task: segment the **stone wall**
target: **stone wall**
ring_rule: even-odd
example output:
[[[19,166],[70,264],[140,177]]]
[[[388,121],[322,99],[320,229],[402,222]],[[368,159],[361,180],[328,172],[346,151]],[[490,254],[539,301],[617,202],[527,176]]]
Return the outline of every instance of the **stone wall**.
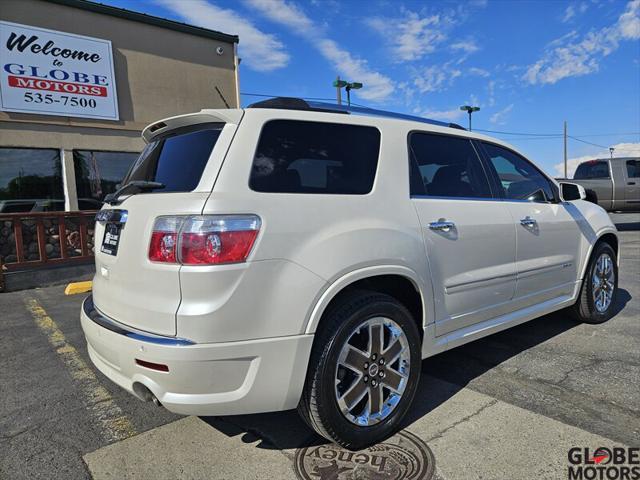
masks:
[[[61,246],[65,249],[67,257],[71,258],[82,256],[80,229],[81,219],[77,215],[64,218],[65,230],[61,243],[58,217],[43,218],[42,223],[44,228],[45,248],[46,259],[62,259]],[[38,245],[37,223],[40,219],[32,218],[20,219],[22,234],[22,248],[25,261],[41,261]],[[5,219],[0,221],[0,257],[2,265],[17,263],[17,258],[15,236],[15,227],[13,221]],[[87,250],[90,256],[94,253],[94,226],[92,217],[87,217]]]

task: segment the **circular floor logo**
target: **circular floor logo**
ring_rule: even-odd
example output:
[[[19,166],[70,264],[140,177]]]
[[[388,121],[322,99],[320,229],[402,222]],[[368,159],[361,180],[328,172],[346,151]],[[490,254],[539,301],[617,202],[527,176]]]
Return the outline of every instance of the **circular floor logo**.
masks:
[[[354,480],[358,479],[385,480],[428,480],[432,478],[435,467],[435,462],[433,454],[427,445],[414,435],[408,432],[403,431],[381,443],[359,451],[351,451],[333,444],[308,447],[297,450],[295,458],[295,470],[299,478],[306,480]]]

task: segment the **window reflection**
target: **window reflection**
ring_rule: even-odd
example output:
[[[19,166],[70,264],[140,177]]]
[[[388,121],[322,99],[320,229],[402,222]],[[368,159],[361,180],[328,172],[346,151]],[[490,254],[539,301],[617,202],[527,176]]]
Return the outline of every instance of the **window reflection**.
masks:
[[[138,153],[79,150],[74,150],[73,155],[79,210],[91,210],[100,209],[104,196],[115,191],[117,186],[122,180],[139,155]]]
[[[63,189],[62,166],[59,149],[4,148],[0,148],[0,212],[5,213],[39,211],[63,211],[65,206]]]

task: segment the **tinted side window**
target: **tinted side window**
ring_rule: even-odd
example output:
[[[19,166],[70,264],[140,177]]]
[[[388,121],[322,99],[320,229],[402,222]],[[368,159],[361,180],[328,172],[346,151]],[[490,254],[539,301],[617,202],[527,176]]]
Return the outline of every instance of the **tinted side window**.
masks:
[[[495,145],[484,143],[483,144],[492,164],[496,171],[503,189],[504,197],[508,199],[544,202],[551,201],[555,199],[554,191],[548,179],[535,167],[527,160],[511,151]]]
[[[587,162],[583,163],[578,166],[574,175],[574,179],[585,179],[606,178],[610,178],[608,162],[604,161],[598,161],[594,160]]]
[[[133,165],[130,171],[122,182],[124,184],[134,180],[155,181],[164,184],[164,188],[154,191],[163,192],[186,192],[195,189],[200,180],[213,148],[221,132],[223,125],[219,124],[201,124],[176,130],[158,138],[148,144]]]
[[[380,132],[372,127],[316,122],[285,120],[274,120],[264,124],[254,158],[249,184],[254,191],[280,193],[353,194],[366,194],[371,191],[376,173],[380,144]]]
[[[471,142],[467,139],[450,136],[414,132],[409,136],[410,156],[411,194],[442,197],[491,197],[491,192],[486,174]]]
[[[626,162],[627,174],[628,178],[636,178],[640,177],[640,160],[628,160]]]

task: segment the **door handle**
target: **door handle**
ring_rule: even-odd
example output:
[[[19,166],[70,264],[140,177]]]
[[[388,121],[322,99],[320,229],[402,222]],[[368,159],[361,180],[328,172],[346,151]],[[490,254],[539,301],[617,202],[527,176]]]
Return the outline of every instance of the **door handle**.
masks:
[[[537,221],[528,216],[526,216],[526,217],[520,220],[521,225],[522,225],[528,228],[532,228],[536,226],[537,225]]]
[[[637,183],[635,182],[630,181],[626,183],[628,184],[626,185],[634,185]]]
[[[437,221],[435,222],[431,222],[429,225],[429,229],[439,231],[447,232],[456,227],[454,222],[446,221]]]

